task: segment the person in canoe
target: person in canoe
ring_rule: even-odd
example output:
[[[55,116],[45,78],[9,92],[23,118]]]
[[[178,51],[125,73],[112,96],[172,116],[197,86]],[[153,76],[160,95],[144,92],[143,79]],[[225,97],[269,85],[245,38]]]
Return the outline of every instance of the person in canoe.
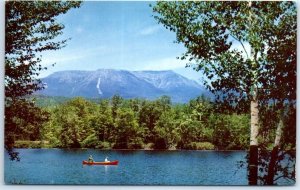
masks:
[[[94,162],[92,155],[90,155],[88,159],[88,162],[91,162],[89,163]]]
[[[105,162],[110,162],[108,159],[108,157],[106,157],[105,160]]]

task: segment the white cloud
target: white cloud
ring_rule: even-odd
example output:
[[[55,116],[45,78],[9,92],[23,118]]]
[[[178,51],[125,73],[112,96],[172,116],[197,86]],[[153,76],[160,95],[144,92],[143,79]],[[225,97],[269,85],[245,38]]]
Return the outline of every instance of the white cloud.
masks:
[[[75,29],[78,34],[80,34],[85,30],[80,26],[79,26]]]
[[[161,27],[160,25],[152,25],[154,26],[150,26],[143,29],[139,31],[139,34],[144,36],[149,35],[151,35],[157,32],[158,32]]]
[[[48,66],[54,63],[58,63],[60,64],[73,61],[76,60],[81,59],[85,57],[84,55],[75,54],[71,55],[59,54],[58,55],[52,56],[44,56],[42,59],[42,65],[47,66]]]
[[[85,48],[79,49],[62,51],[58,51],[54,52],[55,51],[50,51],[43,55],[41,64],[44,66],[49,66],[55,63],[60,65],[65,64],[76,61],[85,59],[91,56],[99,54],[107,49],[103,46],[100,46],[96,48],[83,49]]]
[[[180,68],[184,68],[185,67],[187,62],[186,60],[180,60],[175,58],[177,57],[169,57],[167,58],[166,58],[155,60],[144,62],[146,63],[142,65],[144,65],[142,69],[141,67],[140,70],[171,70]]]

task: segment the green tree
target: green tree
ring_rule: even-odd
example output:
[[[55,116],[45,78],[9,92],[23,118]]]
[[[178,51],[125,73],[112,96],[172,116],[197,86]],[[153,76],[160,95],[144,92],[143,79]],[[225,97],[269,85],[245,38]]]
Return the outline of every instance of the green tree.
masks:
[[[170,97],[166,96],[163,96],[153,101],[142,101],[140,107],[138,118],[139,124],[141,127],[145,128],[146,132],[146,142],[153,142],[155,138],[155,133],[153,130],[155,126],[156,123],[164,111],[170,111],[171,107],[171,101]]]
[[[80,145],[81,140],[80,137],[81,128],[80,130],[81,125],[80,121],[76,112],[76,108],[72,107],[64,106],[65,107],[60,107],[61,111],[60,115],[59,122],[61,125],[60,141],[62,147],[71,148],[78,148],[82,147]]]
[[[171,99],[169,96],[164,95],[164,96],[159,97],[155,102],[157,107],[158,107],[163,111],[169,111],[171,108],[171,102],[172,104]]]
[[[160,117],[156,123],[154,128],[155,138],[154,145],[156,149],[174,149],[177,145],[178,141],[180,140],[179,125],[178,120],[176,120],[176,116],[173,110],[169,110],[171,111],[166,111],[162,113]]]
[[[275,175],[279,172],[283,173],[282,177],[289,179],[295,179],[295,161],[294,152],[296,144],[292,144],[284,141],[284,135],[290,133],[289,130],[293,131],[296,127],[295,118],[290,117],[295,109],[296,105],[296,65],[297,67],[296,58],[296,46],[297,24],[297,16],[295,4],[282,4],[283,9],[289,10],[289,14],[282,14],[280,19],[275,27],[268,31],[270,35],[277,36],[270,43],[267,56],[268,62],[264,68],[270,70],[266,74],[270,80],[265,80],[263,86],[265,87],[260,91],[267,97],[264,102],[265,107],[262,112],[269,110],[270,99],[272,102],[272,112],[277,114],[272,117],[268,117],[270,111],[266,111],[262,121],[265,125],[269,121],[271,123],[276,122],[272,143],[273,143],[273,148],[270,156],[266,159],[266,163],[269,163],[267,169],[267,176],[262,178],[265,184],[273,185],[275,181]],[[283,164],[282,162],[285,154],[288,154],[291,159],[291,166],[283,168]],[[264,124],[261,133],[268,130]],[[296,138],[292,134],[290,138]],[[292,125],[286,125],[287,123]],[[287,172],[281,172],[283,171],[289,171]]]
[[[148,142],[153,142],[154,138],[153,130],[156,123],[159,117],[160,113],[158,109],[155,105],[154,102],[147,101],[143,101],[141,104],[141,108],[139,112],[138,119],[139,117],[138,121],[140,126],[146,129],[145,135],[146,135],[145,140],[148,144]]]
[[[46,122],[48,120],[49,114],[45,111],[39,108],[34,106],[34,103],[20,100],[14,104],[9,107],[9,109],[6,109],[6,113],[5,114],[10,116],[12,117],[6,120],[6,121],[9,127],[8,126],[5,130],[15,129],[12,131],[4,131],[9,135],[5,137],[8,143],[9,142],[13,143],[16,139],[21,140],[40,140],[41,136],[41,132],[40,129],[42,125],[42,123]],[[12,143],[9,147],[13,147]],[[36,118],[31,120],[29,118]],[[13,139],[8,139],[11,138]]]
[[[200,133],[199,128],[202,128],[202,126],[201,122],[191,119],[191,117],[187,115],[185,115],[181,120],[178,132],[179,132],[180,136],[180,139],[178,143],[178,148],[189,149],[189,145],[193,142],[198,142],[199,140]]]
[[[50,115],[49,121],[45,123],[44,124],[42,128],[42,139],[43,141],[47,141],[49,143],[49,147],[59,147],[60,145],[60,141],[59,137],[61,130],[60,126],[57,122],[58,113],[58,109],[54,108],[45,108]]]
[[[213,104],[207,99],[203,96],[201,96],[191,100],[188,104],[188,109],[185,114],[179,118],[183,119],[180,125],[182,135],[182,139],[180,143],[181,144],[185,147],[186,147],[193,142],[195,143],[200,142],[212,142],[212,137],[213,129],[209,124],[209,118],[212,112]]]
[[[214,115],[214,114],[210,116],[209,120],[210,126],[211,124],[214,128],[213,135],[213,141],[214,145],[218,147],[218,149],[223,150],[243,150],[248,149],[249,145],[249,134],[248,130],[249,126],[249,119],[247,115],[227,114],[229,115],[222,114]]]
[[[122,97],[118,95],[114,95],[111,100],[111,105],[113,121],[115,121],[115,120],[117,116],[118,110],[121,106],[123,102],[123,98]]]
[[[127,108],[123,108],[118,111],[117,115],[118,115],[115,121],[116,128],[116,132],[115,136],[116,136],[115,148],[120,148],[124,149],[130,148],[128,149],[137,148],[141,148],[143,144],[142,137],[143,132],[143,128],[139,127],[137,120],[134,113],[131,109]]]
[[[12,150],[14,143],[13,132],[15,131],[20,127],[16,121],[17,120],[23,120],[24,123],[29,123],[34,120],[42,122],[42,118],[44,118],[44,112],[34,106],[26,97],[34,92],[43,88],[40,80],[36,78],[39,74],[41,70],[46,69],[40,64],[41,58],[37,56],[41,52],[48,50],[57,50],[61,48],[66,44],[66,40],[58,41],[54,41],[55,37],[59,36],[62,32],[64,26],[57,22],[56,18],[58,15],[66,13],[69,9],[79,7],[82,2],[57,1],[53,2],[47,1],[7,1],[5,4],[5,87],[5,147],[11,154],[12,159],[17,158],[17,153],[13,153]],[[32,113],[33,109],[36,114],[31,114],[32,117],[27,117],[22,113],[30,112]]]
[[[93,125],[95,129],[98,140],[104,142],[111,142],[113,141],[112,138],[114,130],[114,125],[112,115],[112,111],[108,100],[101,100],[99,104],[99,109],[95,114],[95,119]]]
[[[267,96],[260,91],[271,84],[277,87],[282,88],[273,82],[273,78],[280,72],[287,69],[281,69],[281,63],[274,59],[276,54],[280,57],[288,57],[292,59],[284,59],[293,70],[293,52],[288,51],[288,56],[285,50],[289,47],[287,43],[283,43],[278,49],[276,45],[285,40],[295,42],[296,7],[294,2],[208,2],[158,2],[153,9],[156,13],[155,18],[167,28],[176,33],[177,43],[183,43],[187,50],[180,59],[188,59],[196,64],[192,65],[196,70],[201,71],[208,78],[205,82],[206,86],[216,95],[216,100],[229,102],[229,105],[239,108],[241,103],[250,103],[251,119],[250,151],[249,166],[249,184],[253,185],[257,184],[258,166],[258,148],[259,102],[270,99],[271,93]],[[280,76],[276,79],[290,78],[294,78],[296,70],[278,75]],[[287,84],[279,83],[283,87],[287,87]],[[250,46],[250,53],[245,49]],[[239,49],[236,44],[241,44]],[[278,69],[266,69],[269,67]]]
[[[210,114],[212,111],[212,104],[209,102],[210,101],[203,96],[201,96],[194,99],[189,102],[189,106],[191,111],[190,115],[191,113],[192,118],[198,121],[205,123],[207,123],[208,118]]]
[[[91,146],[91,139],[93,139],[91,135],[95,135],[96,134],[95,130],[92,125],[93,118],[93,114],[95,110],[95,105],[92,103],[81,98],[74,98],[62,105],[57,108],[56,122],[59,128],[61,129],[59,137],[62,147],[73,148],[78,148],[83,147],[86,145]]]
[[[226,118],[222,115],[217,115],[219,116],[214,117],[213,122],[214,129],[213,134],[213,143],[218,149],[222,150],[226,150],[232,140],[232,135],[231,133],[229,124]]]

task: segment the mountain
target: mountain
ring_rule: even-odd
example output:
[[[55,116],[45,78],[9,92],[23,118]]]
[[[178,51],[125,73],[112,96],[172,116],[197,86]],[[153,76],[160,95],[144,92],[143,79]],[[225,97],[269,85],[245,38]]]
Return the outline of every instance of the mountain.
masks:
[[[64,71],[56,72],[42,79],[46,86],[45,90],[39,91],[39,94],[50,96],[60,96],[69,97],[82,96],[88,98],[109,98],[116,94],[118,94],[124,98],[139,98],[154,99],[164,95],[170,96],[173,102],[187,102],[192,98],[202,95],[208,96],[210,94],[203,87],[194,81],[186,78],[172,71],[131,71],[107,69],[100,69],[96,71]]]

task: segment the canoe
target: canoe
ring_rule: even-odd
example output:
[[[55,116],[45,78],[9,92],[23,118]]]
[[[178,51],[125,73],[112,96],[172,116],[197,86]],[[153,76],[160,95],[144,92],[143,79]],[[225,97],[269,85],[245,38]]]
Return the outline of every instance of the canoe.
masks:
[[[118,162],[118,160],[106,162],[89,162],[85,160],[81,163],[84,165],[118,165],[119,160]]]

